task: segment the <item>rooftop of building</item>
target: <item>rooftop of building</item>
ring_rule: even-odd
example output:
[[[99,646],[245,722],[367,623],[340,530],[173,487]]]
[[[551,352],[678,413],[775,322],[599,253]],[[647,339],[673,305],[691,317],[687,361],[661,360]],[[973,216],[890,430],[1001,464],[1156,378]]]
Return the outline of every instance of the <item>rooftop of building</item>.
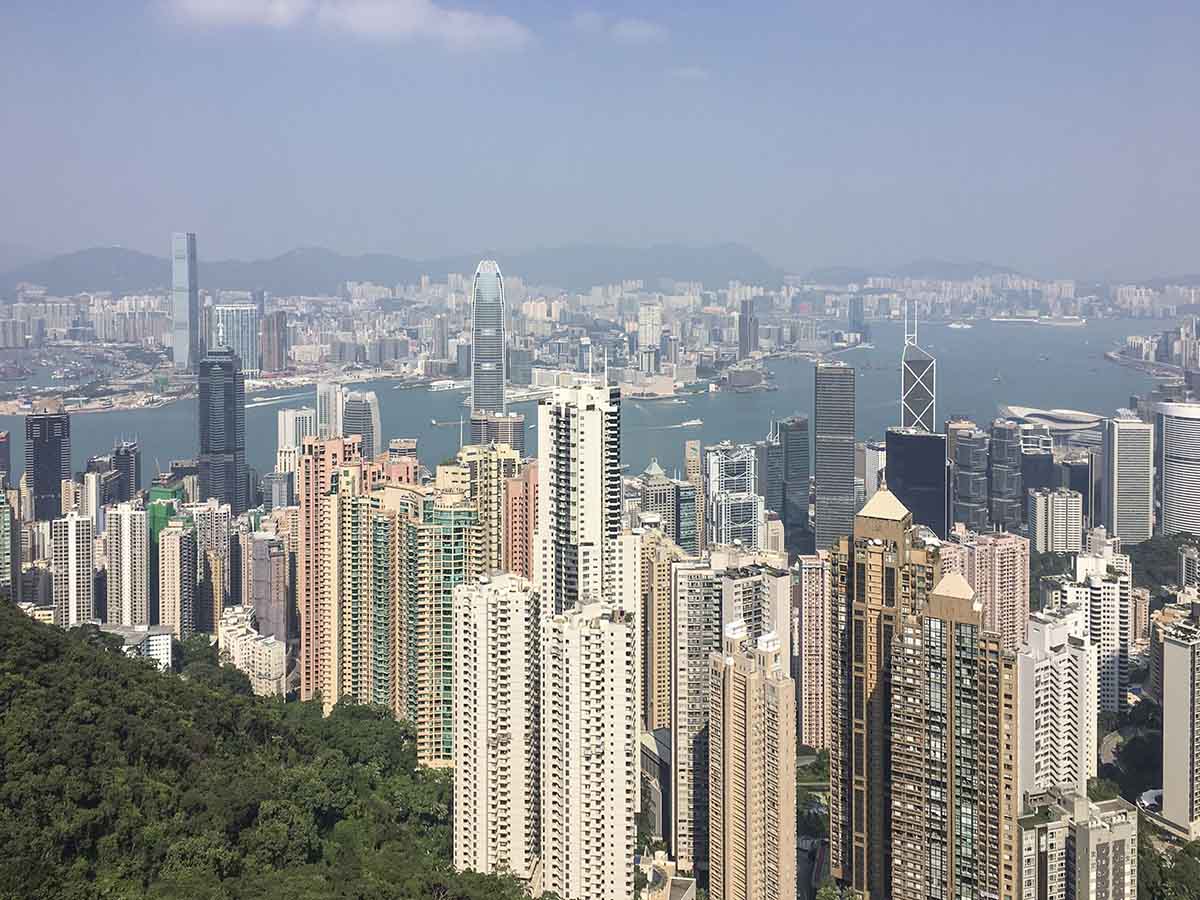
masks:
[[[910,512],[886,486],[881,486],[872,496],[858,513],[858,517],[896,521],[900,521],[910,516]]]

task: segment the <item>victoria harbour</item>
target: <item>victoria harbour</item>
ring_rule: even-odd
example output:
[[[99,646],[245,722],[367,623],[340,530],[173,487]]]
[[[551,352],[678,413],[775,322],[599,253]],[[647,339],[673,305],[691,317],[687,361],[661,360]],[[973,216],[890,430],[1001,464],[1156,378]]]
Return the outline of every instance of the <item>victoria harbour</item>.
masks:
[[[1140,372],[1110,364],[1102,356],[1138,326],[1129,321],[1105,319],[1074,327],[980,321],[967,330],[931,324],[922,330],[922,343],[938,360],[938,418],[962,414],[982,423],[997,417],[1001,404],[1075,409],[1106,415],[1127,403],[1131,394],[1148,391],[1154,381]],[[654,457],[669,471],[682,466],[684,441],[697,438],[706,444],[763,438],[772,418],[811,414],[814,364],[803,359],[780,359],[767,362],[778,390],[735,393],[725,391],[690,395],[685,402],[625,400],[622,411],[622,462],[632,471],[639,471]],[[109,411],[72,416],[72,467],[79,471],[90,455],[109,452],[115,440],[137,438],[142,448],[145,480],[172,460],[193,457],[196,440],[196,398],[188,398],[158,409]],[[430,467],[454,455],[460,444],[458,418],[467,416],[463,391],[431,392],[425,389],[400,389],[393,380],[359,383],[358,389],[375,391],[379,397],[384,437],[417,437],[422,461]],[[857,370],[857,429],[860,440],[878,436],[898,419],[899,362],[903,339],[902,326],[891,322],[872,324],[873,346],[848,350],[837,356]],[[262,475],[272,470],[275,459],[277,410],[315,403],[314,389],[292,389],[253,395],[246,402],[247,461]],[[536,455],[536,402],[511,405],[527,419],[527,454]],[[22,458],[24,435],[21,416],[5,416],[0,423],[12,436],[14,458]],[[697,418],[704,423],[696,427],[681,424]]]

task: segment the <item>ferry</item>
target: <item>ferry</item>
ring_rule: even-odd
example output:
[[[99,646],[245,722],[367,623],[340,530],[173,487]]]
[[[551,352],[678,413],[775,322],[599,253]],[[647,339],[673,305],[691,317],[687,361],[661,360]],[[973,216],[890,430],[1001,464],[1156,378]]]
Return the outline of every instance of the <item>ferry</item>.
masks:
[[[949,323],[948,328],[957,330],[972,329],[973,325],[969,323],[960,321]]]
[[[680,423],[680,427],[694,427],[703,425],[703,420],[698,418],[684,421],[685,422]]]
[[[429,387],[429,391],[434,392],[438,392],[451,391],[465,388],[467,383],[461,383],[450,380],[439,380],[431,383]]]

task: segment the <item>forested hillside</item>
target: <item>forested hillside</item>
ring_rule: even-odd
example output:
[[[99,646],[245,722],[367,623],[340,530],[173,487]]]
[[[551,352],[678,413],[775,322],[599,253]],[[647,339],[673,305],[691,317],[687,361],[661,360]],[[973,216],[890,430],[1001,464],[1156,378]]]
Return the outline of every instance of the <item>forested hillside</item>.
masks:
[[[199,900],[355,898],[386,900],[522,897],[519,886],[505,879],[453,872],[450,865],[449,776],[418,769],[411,730],[373,709],[346,707],[323,720],[314,704],[273,702],[233,692],[215,679],[160,674],[151,664],[126,658],[93,628],[65,632],[32,622],[7,603],[0,607],[0,898],[75,900],[85,898],[173,898]]]

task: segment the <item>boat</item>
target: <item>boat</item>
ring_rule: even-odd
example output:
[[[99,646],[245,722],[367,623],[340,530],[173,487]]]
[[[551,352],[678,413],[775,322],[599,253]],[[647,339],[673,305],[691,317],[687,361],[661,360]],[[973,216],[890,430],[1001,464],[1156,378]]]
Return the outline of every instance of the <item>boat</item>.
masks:
[[[680,423],[680,427],[692,427],[699,426],[703,425],[703,420],[698,418],[684,421],[685,422]]]
[[[969,323],[959,321],[949,323],[948,328],[958,330],[970,329],[974,327]]]

